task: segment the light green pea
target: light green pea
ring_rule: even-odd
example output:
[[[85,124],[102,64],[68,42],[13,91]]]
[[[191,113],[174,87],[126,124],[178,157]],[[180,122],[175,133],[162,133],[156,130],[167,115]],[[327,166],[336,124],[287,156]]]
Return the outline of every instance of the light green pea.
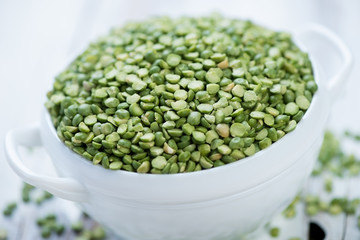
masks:
[[[274,108],[270,107],[268,107],[264,110],[266,110],[266,112],[275,117],[279,115],[280,114],[278,110]]]
[[[158,156],[162,155],[164,151],[163,148],[157,147],[151,147],[150,150],[150,154],[153,156]]]
[[[106,141],[112,142],[116,142],[120,140],[120,137],[118,133],[117,132],[113,132],[111,133],[108,135],[107,135],[105,139],[106,139]]]
[[[137,103],[134,103],[130,105],[129,110],[130,114],[134,116],[141,116],[143,114],[143,110],[141,108]]]
[[[260,141],[264,139],[266,136],[267,138],[268,132],[269,131],[265,128],[263,129],[259,132],[258,133],[255,137],[256,140]]]
[[[137,80],[139,81],[134,81],[132,85],[132,88],[137,91],[141,91],[145,89],[147,85],[147,83],[143,81]]]
[[[193,111],[195,112],[191,112],[187,119],[187,122],[192,125],[195,126],[200,124],[201,117],[201,113],[199,112]]]
[[[230,129],[228,125],[226,124],[219,124],[217,125],[216,126],[216,131],[219,135],[220,136],[224,138],[229,137],[230,133]]]
[[[195,128],[194,126],[188,123],[187,123],[183,125],[182,128],[182,129],[186,135],[190,135],[194,132]]]
[[[270,236],[274,238],[277,238],[278,237],[280,233],[280,229],[276,227],[274,227],[270,229]]]
[[[109,123],[104,123],[106,124],[102,124],[101,127],[101,133],[107,135],[111,133],[112,133],[112,132],[114,129],[113,125]]]
[[[178,159],[179,162],[185,162],[189,160],[190,160],[191,154],[189,151],[185,151],[185,152],[180,153]]]
[[[213,104],[214,109],[222,108],[228,106],[228,102],[226,98],[225,97],[221,97],[215,104]]]
[[[197,92],[200,91],[204,89],[204,84],[203,82],[198,80],[193,80],[195,81],[191,81],[187,86],[189,89],[195,91],[193,92]]]
[[[117,107],[119,104],[120,103],[118,99],[116,98],[107,98],[104,102],[104,104],[108,107],[112,108],[113,107]]]
[[[234,139],[233,137],[229,143],[229,147],[234,150],[235,149],[239,149],[243,147],[244,147],[244,141],[239,137],[234,137]]]
[[[78,126],[83,120],[84,119],[82,115],[78,114],[76,114],[72,120],[72,125],[74,126]]]
[[[176,100],[186,100],[188,95],[187,96],[187,92],[185,90],[179,89],[180,90],[176,90],[174,93],[174,96]]]
[[[220,82],[221,78],[220,80],[220,77],[217,72],[212,69],[210,69],[206,74],[206,80],[210,83],[216,83]]]
[[[285,114],[292,115],[296,115],[294,114],[298,113],[299,109],[299,107],[296,103],[292,102],[291,102],[287,104],[286,103],[285,110]]]
[[[106,89],[102,88],[100,89],[96,89],[94,95],[96,98],[106,98],[108,95]]]
[[[207,114],[211,113],[213,109],[213,105],[209,104],[199,104],[198,106],[197,104],[197,109],[200,113]]]
[[[201,143],[205,143],[206,137],[204,133],[198,131],[194,131],[192,134],[193,137],[196,142]]]
[[[319,208],[314,204],[308,204],[306,207],[305,211],[307,215],[312,216],[316,215],[319,211]]]
[[[213,140],[219,138],[219,136],[215,130],[209,130],[211,131],[207,131],[206,134],[206,142],[210,144]]]
[[[169,54],[166,59],[166,62],[170,65],[168,66],[174,67],[178,65],[179,65],[179,64],[181,60],[181,56],[180,56],[176,54]]]
[[[206,86],[206,90],[209,94],[213,95],[217,93],[220,89],[220,86],[217,84],[210,83],[212,84],[207,84]]]
[[[293,131],[296,127],[297,124],[295,120],[291,120],[288,124],[283,130],[287,133]]]
[[[177,164],[178,163],[172,163],[170,166],[169,174],[170,173],[171,174],[178,173],[179,172],[179,168]]]
[[[206,169],[212,168],[213,166],[213,162],[211,160],[204,156],[203,155],[200,159],[200,162],[199,160],[201,167],[202,167]]]
[[[207,114],[204,114],[204,116],[205,120],[211,124],[215,123],[216,119],[215,120],[215,116]]]
[[[299,95],[301,96],[296,97],[296,103],[300,109],[305,110],[307,110],[309,108],[310,104],[309,100],[304,96],[303,95]]]
[[[168,143],[165,142],[163,148],[164,152],[168,154],[172,154],[171,155],[176,153],[176,150],[174,148],[170,147]]]
[[[84,120],[84,123],[89,126],[90,126],[94,125],[97,121],[97,119],[96,115],[88,115],[90,116],[86,116]]]
[[[244,87],[240,85],[236,85],[231,91],[233,95],[239,97],[243,97],[245,92],[244,88],[242,88]]]
[[[83,122],[81,122],[78,127],[81,132],[89,133],[90,131],[89,127]]]
[[[231,152],[232,151],[230,147],[226,145],[222,145],[217,148],[219,152],[220,153],[224,155],[229,155]]]
[[[235,68],[237,69],[233,69],[232,76],[236,78],[239,78],[244,76],[245,72],[243,68]]]
[[[185,109],[187,106],[188,105],[186,101],[182,100],[177,100],[179,101],[173,102],[171,104],[172,108],[177,111]]]
[[[202,156],[206,156],[207,155],[211,152],[211,148],[209,144],[201,144],[198,148],[199,151]]]
[[[244,96],[244,101],[247,102],[257,101],[258,98],[255,92],[250,90],[251,91],[245,91]]]
[[[114,170],[120,170],[122,168],[123,164],[123,162],[119,161],[114,162],[110,163],[109,168],[109,169]]]
[[[255,154],[256,148],[255,150],[255,146],[256,145],[252,144],[247,148],[246,148],[244,152],[246,156],[251,156]]]
[[[263,119],[265,117],[265,113],[258,111],[254,111],[250,113],[250,116],[255,119]]]
[[[92,114],[91,106],[88,104],[81,104],[78,109],[79,114],[83,116],[88,116],[88,115]]]
[[[139,95],[135,93],[136,94],[131,95],[126,98],[126,102],[129,104],[137,103],[140,99],[140,95]]]
[[[144,142],[151,142],[155,140],[155,135],[152,133],[148,133],[144,134],[144,135],[140,137],[140,140]]]
[[[330,204],[328,211],[331,215],[337,215],[341,213],[342,213],[343,209],[342,209],[341,205],[337,204]]]
[[[140,173],[146,173],[150,171],[150,163],[149,161],[146,161],[142,162],[140,166],[137,168],[137,172]]]
[[[180,76],[176,74],[167,74],[165,77],[168,82],[174,84],[179,82],[180,78]]]
[[[261,141],[260,139],[259,145],[260,149],[264,149],[268,147],[272,144],[272,142],[270,138],[265,137],[265,139],[264,137]]]
[[[151,163],[152,167],[162,170],[166,166],[167,162],[166,158],[162,156],[158,156],[152,160]]]
[[[230,128],[230,132],[231,136],[236,137],[242,137],[247,133],[246,129],[244,125],[240,123],[233,123]]]
[[[269,114],[265,114],[264,119],[264,123],[269,126],[273,126],[275,122],[275,120],[273,116]]]

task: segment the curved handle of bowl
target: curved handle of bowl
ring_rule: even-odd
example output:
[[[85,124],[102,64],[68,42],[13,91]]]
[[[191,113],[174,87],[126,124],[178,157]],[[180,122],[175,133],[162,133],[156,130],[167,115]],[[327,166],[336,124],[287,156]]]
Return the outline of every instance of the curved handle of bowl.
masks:
[[[329,76],[330,79],[325,85],[330,101],[334,101],[337,97],[345,85],[349,75],[352,67],[353,59],[351,52],[341,39],[334,33],[328,29],[320,25],[316,24],[312,24],[304,27],[297,32],[297,37],[309,49],[311,53],[314,53],[314,57],[319,60],[322,65],[323,69],[327,72],[332,72],[331,76]],[[336,60],[336,66],[334,70],[334,64],[325,64],[332,59],[332,60]]]
[[[41,145],[41,141],[39,127],[29,127],[25,128],[12,130],[7,133],[5,140],[5,149],[8,162],[14,171],[26,182],[30,184],[43,189],[61,198],[73,201],[86,201],[88,195],[85,187],[75,179],[71,178],[50,177],[50,176],[41,175],[29,169],[22,160],[18,151],[18,146],[32,147]]]

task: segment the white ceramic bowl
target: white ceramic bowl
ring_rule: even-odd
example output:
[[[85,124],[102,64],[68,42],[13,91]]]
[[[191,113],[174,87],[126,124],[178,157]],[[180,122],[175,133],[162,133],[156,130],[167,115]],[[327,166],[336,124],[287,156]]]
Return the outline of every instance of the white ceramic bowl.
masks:
[[[48,113],[44,111],[40,127],[26,128],[10,131],[5,140],[8,161],[15,172],[27,182],[44,189],[60,197],[79,202],[83,209],[95,219],[126,239],[166,240],[195,239],[239,239],[261,227],[276,213],[285,208],[298,192],[310,173],[320,145],[331,104],[350,70],[352,60],[349,52],[342,42],[332,33],[320,26],[312,26],[295,35],[295,40],[304,50],[309,52],[314,66],[315,77],[319,87],[308,110],[296,129],[269,147],[248,158],[223,166],[197,172],[168,175],[141,174],[122,171],[112,171],[93,164],[70,150],[58,138]],[[26,167],[20,158],[16,147],[20,145],[30,146],[41,145],[45,147],[61,177],[49,177],[37,174]],[[339,71],[331,78],[322,77],[321,71],[328,72],[328,65],[321,65],[330,58],[341,61]]]

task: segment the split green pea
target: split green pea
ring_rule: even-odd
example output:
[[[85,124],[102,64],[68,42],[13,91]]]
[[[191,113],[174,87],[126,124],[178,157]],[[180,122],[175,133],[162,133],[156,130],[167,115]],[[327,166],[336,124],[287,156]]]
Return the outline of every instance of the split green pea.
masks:
[[[307,54],[301,51],[293,42],[289,33],[275,32],[247,21],[225,18],[215,15],[196,18],[183,17],[176,19],[165,17],[152,18],[142,22],[133,22],[119,28],[115,28],[107,35],[94,42],[61,73],[56,77],[53,88],[48,94],[46,105],[58,135],[65,145],[95,164],[111,170],[124,170],[133,172],[163,174],[189,172],[216,167],[242,159],[268,147],[289,132],[293,131],[310,105],[317,88],[312,72],[312,66]]]

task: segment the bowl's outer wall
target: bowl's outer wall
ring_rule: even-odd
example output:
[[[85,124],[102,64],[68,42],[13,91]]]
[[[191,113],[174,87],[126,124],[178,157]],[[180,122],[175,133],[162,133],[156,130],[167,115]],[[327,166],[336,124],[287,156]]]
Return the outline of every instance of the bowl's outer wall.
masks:
[[[316,150],[322,141],[317,141],[309,151],[302,157],[302,161],[297,161],[295,165],[272,180],[246,193],[241,193],[225,199],[199,204],[173,205],[154,206],[150,205],[125,202],[120,202],[107,196],[93,195],[91,204],[84,204],[85,209],[100,222],[111,229],[117,234],[125,239],[152,240],[164,239],[175,240],[184,240],[195,239],[199,240],[222,239],[238,239],[266,224],[269,219],[284,209],[299,192],[311,171],[314,162],[312,160],[316,155]],[[242,184],[239,182],[230,182],[231,185]]]

